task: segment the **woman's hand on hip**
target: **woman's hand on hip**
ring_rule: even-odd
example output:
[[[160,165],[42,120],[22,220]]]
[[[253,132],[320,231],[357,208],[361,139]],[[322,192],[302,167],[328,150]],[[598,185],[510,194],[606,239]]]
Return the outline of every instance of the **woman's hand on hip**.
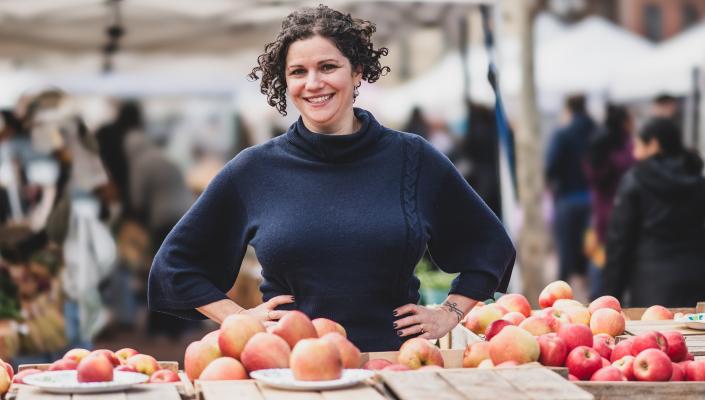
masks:
[[[276,307],[285,304],[294,303],[294,298],[290,295],[281,295],[272,298],[269,300],[253,308],[244,310],[240,313],[250,315],[265,323],[266,326],[268,322],[278,321],[289,311],[281,310],[276,310]]]
[[[414,304],[407,304],[398,308],[394,311],[394,315],[401,318],[397,319],[394,324],[394,328],[400,337],[406,337],[412,335],[419,335],[419,337],[429,339],[434,339],[442,337],[458,324],[458,319],[456,314],[442,307],[436,308],[431,308]]]

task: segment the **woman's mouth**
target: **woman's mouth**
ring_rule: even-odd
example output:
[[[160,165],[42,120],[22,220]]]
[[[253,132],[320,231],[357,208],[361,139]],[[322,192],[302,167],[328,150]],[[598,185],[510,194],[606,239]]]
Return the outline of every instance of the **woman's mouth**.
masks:
[[[326,94],[328,95],[324,95],[313,97],[304,98],[307,103],[314,105],[321,105],[325,103],[329,100],[335,95],[333,94]]]

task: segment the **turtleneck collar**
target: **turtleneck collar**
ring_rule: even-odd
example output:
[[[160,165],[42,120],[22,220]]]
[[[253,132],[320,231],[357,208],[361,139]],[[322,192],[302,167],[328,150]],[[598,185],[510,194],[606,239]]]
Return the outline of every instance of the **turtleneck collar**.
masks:
[[[286,135],[287,141],[313,159],[326,162],[342,162],[354,160],[366,154],[382,135],[383,128],[368,111],[358,108],[354,108],[355,117],[361,122],[361,128],[356,132],[344,135],[337,135],[323,134],[312,132],[305,126],[301,117],[288,129]]]

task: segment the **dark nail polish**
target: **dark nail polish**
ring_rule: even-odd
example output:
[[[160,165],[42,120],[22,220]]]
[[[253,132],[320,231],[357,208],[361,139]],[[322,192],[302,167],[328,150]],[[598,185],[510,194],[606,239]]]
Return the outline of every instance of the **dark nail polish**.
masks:
[[[398,328],[397,323],[393,323],[393,326],[396,330],[397,326]]]
[[[403,333],[401,330],[397,330],[396,332],[398,336],[402,336],[402,332]]]
[[[393,312],[393,316],[397,316],[397,314],[398,314],[396,310],[394,311]]]

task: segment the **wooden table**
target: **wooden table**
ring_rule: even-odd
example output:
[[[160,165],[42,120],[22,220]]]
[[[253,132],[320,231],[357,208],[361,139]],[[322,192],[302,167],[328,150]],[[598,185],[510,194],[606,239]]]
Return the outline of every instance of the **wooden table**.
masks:
[[[15,397],[16,400],[182,400],[180,395],[175,385],[171,384],[146,384],[144,385],[138,385],[128,390],[118,392],[95,394],[55,394],[42,391],[37,388],[26,385],[21,385],[18,390]]]

